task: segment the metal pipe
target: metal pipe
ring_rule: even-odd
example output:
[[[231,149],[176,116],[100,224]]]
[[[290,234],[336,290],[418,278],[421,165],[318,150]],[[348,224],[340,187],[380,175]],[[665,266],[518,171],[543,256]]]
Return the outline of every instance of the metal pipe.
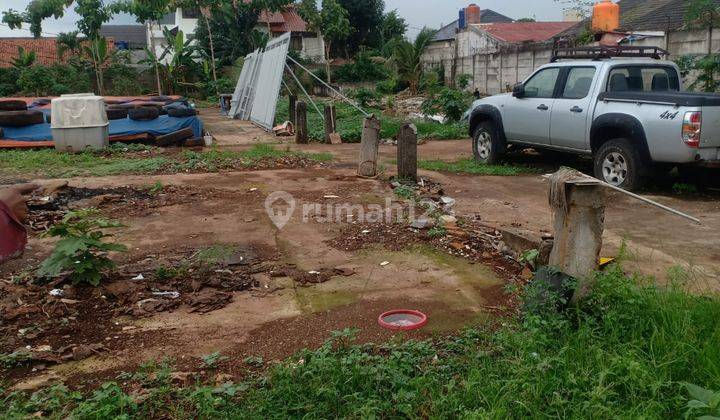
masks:
[[[324,115],[319,109],[304,87],[299,80],[287,63],[285,63],[285,66],[300,88],[306,96],[322,119],[324,120]],[[289,110],[290,113],[293,110]]]
[[[370,114],[365,111],[358,105],[353,101],[348,98],[317,76],[308,69],[298,62],[291,57],[289,55],[287,58],[302,69],[306,71],[311,76],[327,87],[342,98],[349,104],[355,108],[359,111],[366,117],[369,117],[373,114]]]

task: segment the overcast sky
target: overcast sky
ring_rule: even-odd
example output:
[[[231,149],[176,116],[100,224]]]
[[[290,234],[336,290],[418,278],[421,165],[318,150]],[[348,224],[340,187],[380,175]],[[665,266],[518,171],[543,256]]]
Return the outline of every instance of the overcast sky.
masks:
[[[443,24],[449,23],[456,19],[459,9],[468,5],[473,0],[385,0],[388,10],[397,9],[410,25],[410,35],[414,34],[424,26],[438,28]],[[551,21],[562,20],[562,6],[554,0],[480,0],[475,2],[482,8],[491,9],[513,18],[533,17],[538,20]],[[44,24],[43,29],[48,37],[59,32],[67,32],[75,29],[76,15],[70,10],[68,14],[60,20],[48,19]],[[0,12],[9,9],[24,10],[30,0],[0,0]],[[29,32],[25,30],[10,31],[6,26],[0,26],[0,36],[29,36]],[[115,23],[132,23],[133,19],[126,16],[115,19]]]

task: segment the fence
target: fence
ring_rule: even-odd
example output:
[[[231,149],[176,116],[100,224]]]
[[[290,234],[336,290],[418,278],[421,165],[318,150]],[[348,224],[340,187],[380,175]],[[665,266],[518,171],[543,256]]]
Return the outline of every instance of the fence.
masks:
[[[470,90],[478,89],[482,93],[495,94],[507,91],[515,84],[524,80],[539,66],[549,63],[552,55],[552,45],[547,43],[514,45],[506,46],[492,52],[463,55],[462,51],[457,51],[454,43],[447,43],[441,48],[431,48],[423,57],[423,69],[441,68],[446,77],[445,83],[452,84],[462,75],[471,75]],[[647,46],[655,46],[666,49],[670,54],[669,59],[674,60],[686,55],[699,56],[720,51],[720,28],[713,30],[689,30],[669,32],[656,32],[649,36],[636,37],[628,45]],[[686,85],[694,79],[695,75],[691,73],[685,80]]]

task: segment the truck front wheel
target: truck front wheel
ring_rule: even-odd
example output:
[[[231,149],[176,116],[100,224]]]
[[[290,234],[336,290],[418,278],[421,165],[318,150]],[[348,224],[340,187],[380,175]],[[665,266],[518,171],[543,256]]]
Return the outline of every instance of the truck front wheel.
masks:
[[[615,139],[605,142],[596,153],[594,159],[594,171],[597,178],[611,185],[630,191],[639,189],[642,185],[644,166],[641,158],[636,148],[626,139]]]
[[[505,150],[504,144],[500,139],[495,124],[490,121],[484,121],[475,130],[473,138],[473,153],[475,160],[481,163],[491,165],[498,163]]]

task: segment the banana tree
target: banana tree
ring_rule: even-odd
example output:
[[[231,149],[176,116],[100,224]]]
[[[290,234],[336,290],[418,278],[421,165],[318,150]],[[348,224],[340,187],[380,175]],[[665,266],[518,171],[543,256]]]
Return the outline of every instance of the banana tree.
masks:
[[[189,72],[193,67],[198,66],[198,55],[196,50],[192,45],[192,40],[186,40],[183,31],[178,29],[176,33],[164,27],[163,31],[166,44],[162,53],[157,60],[165,73],[167,81],[172,93],[176,93],[180,85],[189,85],[186,79]]]

